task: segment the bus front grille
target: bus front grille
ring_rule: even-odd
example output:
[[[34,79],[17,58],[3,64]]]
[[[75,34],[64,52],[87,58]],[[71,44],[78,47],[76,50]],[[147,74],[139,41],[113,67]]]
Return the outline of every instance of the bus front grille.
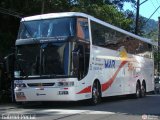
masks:
[[[29,83],[27,84],[30,88],[31,87],[44,86],[54,86],[56,84],[54,83]]]

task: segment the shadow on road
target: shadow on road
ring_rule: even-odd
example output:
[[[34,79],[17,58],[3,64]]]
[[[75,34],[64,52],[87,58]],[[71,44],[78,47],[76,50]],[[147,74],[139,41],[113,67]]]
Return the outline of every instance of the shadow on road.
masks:
[[[18,105],[17,107],[21,109],[21,108],[27,110],[28,113],[29,111],[30,110],[35,111],[42,110],[46,110],[51,111],[56,113],[56,109],[57,110],[65,109],[66,110],[80,110],[85,111],[83,110],[90,111],[96,111],[105,112],[120,113],[132,115],[140,115],[144,114],[151,115],[159,115],[160,117],[160,95],[149,95],[144,98],[136,99],[131,99],[127,97],[110,97],[103,99],[102,103],[98,105],[94,106],[89,106],[86,101],[74,102],[53,102],[35,103],[27,103],[23,105]],[[55,111],[53,111],[54,109]]]

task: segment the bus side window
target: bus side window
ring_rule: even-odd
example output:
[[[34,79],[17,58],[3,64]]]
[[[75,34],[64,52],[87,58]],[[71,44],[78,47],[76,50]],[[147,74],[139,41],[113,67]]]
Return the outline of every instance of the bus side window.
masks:
[[[78,18],[77,21],[77,36],[82,39],[89,41],[89,34],[88,21],[86,18]]]

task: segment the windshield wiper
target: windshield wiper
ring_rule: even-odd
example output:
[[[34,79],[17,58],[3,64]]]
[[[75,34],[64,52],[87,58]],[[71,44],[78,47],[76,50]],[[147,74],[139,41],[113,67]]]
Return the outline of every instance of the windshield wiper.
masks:
[[[67,77],[69,75],[60,75],[52,74],[50,75],[42,75],[39,77],[43,77],[54,78],[59,77],[57,78],[62,77]]]
[[[52,75],[41,75],[41,77],[43,77],[54,78],[58,75],[54,74],[50,74]]]

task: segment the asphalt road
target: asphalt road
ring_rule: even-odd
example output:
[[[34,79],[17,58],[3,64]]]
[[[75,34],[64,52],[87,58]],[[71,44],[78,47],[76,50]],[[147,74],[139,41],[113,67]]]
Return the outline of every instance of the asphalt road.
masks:
[[[160,120],[160,95],[148,95],[144,98],[137,99],[133,99],[125,97],[118,97],[106,98],[101,104],[94,106],[90,106],[85,103],[87,102],[62,102],[64,103],[59,102],[53,103],[51,102],[47,104],[36,103],[21,105],[10,104],[0,105],[0,119],[10,119],[12,120],[17,119],[21,119],[26,120],[26,119],[47,120],[142,120],[142,118],[146,120]]]

